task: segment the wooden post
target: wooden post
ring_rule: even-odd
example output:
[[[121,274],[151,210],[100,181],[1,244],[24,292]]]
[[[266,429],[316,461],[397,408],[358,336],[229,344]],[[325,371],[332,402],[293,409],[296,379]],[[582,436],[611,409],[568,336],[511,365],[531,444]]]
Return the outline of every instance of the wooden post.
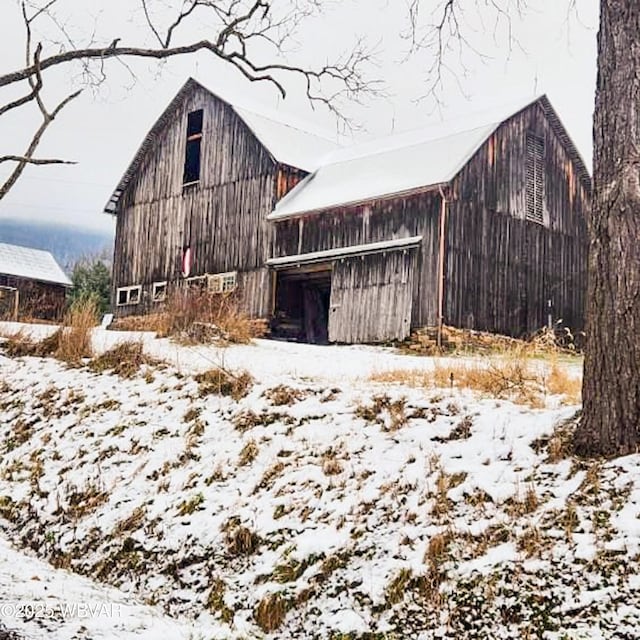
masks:
[[[440,228],[439,233],[438,279],[438,316],[437,343],[438,349],[442,349],[442,338],[444,318],[443,319],[444,309],[444,285],[445,263],[445,238],[446,228],[447,200],[442,185],[439,188],[441,199]]]
[[[15,291],[14,302],[14,321],[16,322],[18,321],[19,305],[19,291],[16,287]]]

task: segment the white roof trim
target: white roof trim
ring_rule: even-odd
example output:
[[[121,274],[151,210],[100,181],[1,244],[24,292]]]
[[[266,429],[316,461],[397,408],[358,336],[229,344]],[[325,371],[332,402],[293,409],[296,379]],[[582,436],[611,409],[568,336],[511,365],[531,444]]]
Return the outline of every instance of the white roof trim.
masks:
[[[292,265],[314,263],[355,256],[413,247],[419,244],[422,240],[422,236],[413,236],[413,237],[398,239],[345,247],[322,251],[280,257],[267,260],[267,265],[275,268]]]

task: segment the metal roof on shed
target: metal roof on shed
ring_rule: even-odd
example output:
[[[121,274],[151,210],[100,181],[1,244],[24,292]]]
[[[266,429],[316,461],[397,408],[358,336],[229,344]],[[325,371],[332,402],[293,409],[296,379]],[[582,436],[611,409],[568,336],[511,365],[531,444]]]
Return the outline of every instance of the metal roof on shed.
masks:
[[[8,244],[0,243],[0,274],[23,278],[37,281],[63,285],[69,287],[73,284],[63,271],[51,253],[42,250]]]

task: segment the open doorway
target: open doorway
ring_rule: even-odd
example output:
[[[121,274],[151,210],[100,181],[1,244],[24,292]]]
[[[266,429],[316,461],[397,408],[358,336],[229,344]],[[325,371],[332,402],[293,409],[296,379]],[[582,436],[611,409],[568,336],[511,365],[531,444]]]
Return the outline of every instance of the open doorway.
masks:
[[[276,338],[315,344],[328,344],[328,322],[331,293],[331,281],[332,273],[330,265],[315,265],[311,267],[282,270],[277,273],[274,318],[272,324],[272,335]]]

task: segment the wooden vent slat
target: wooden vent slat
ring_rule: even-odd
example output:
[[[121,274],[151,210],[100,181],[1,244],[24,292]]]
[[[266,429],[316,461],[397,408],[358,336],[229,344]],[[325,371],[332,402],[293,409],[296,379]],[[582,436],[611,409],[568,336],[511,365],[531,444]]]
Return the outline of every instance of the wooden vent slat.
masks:
[[[539,137],[532,134],[527,134],[526,147],[526,219],[542,225],[544,221],[543,214],[544,188],[544,141]]]

